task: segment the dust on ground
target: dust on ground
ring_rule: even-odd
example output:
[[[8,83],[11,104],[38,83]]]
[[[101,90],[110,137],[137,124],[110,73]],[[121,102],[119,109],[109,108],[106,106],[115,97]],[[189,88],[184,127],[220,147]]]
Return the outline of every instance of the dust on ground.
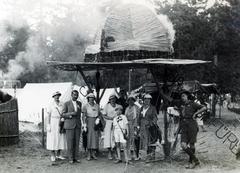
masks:
[[[215,126],[208,122],[205,126],[207,131],[208,132],[199,132],[197,146],[196,144],[197,154],[201,162],[200,166],[193,170],[188,170],[183,166],[187,163],[188,157],[179,147],[173,158],[165,161],[161,145],[158,147],[156,155],[158,161],[150,163],[146,163],[143,161],[135,161],[130,165],[125,165],[124,163],[116,164],[112,161],[106,160],[106,152],[101,152],[97,161],[87,161],[85,152],[81,150],[82,158],[82,163],[69,165],[67,161],[58,161],[56,165],[52,166],[50,160],[50,153],[41,146],[41,138],[42,134],[41,131],[29,131],[32,125],[25,123],[20,123],[20,140],[18,144],[5,147],[0,147],[0,173],[30,172],[45,173],[49,172],[68,173],[82,172],[87,173],[108,173],[112,172],[117,173],[129,172],[134,173],[155,173],[160,172],[173,173],[194,172],[198,173],[213,172],[231,172],[235,173],[240,172],[240,161],[236,160],[235,155],[230,151],[228,142],[223,143],[223,140],[218,138],[215,133],[217,129],[221,124],[215,122]],[[222,112],[221,119],[230,130],[240,138],[240,122],[238,119],[240,115],[235,114],[223,109]]]

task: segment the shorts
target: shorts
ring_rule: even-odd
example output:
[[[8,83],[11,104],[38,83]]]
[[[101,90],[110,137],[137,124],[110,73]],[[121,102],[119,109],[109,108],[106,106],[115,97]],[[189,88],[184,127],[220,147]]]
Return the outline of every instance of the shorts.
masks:
[[[192,143],[196,143],[197,139],[197,134],[199,130],[197,122],[194,120],[182,120],[181,125],[181,142],[187,143],[188,144]]]
[[[114,141],[118,143],[126,143],[127,142],[124,138],[122,131],[119,129],[115,129],[114,132]]]

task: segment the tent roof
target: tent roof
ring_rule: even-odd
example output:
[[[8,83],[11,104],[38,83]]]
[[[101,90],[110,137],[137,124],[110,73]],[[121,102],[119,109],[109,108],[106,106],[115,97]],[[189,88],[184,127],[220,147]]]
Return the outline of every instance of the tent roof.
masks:
[[[157,58],[159,59],[145,59],[128,61],[114,62],[70,62],[52,61],[48,61],[47,64],[57,69],[67,71],[71,71],[86,70],[84,71],[99,69],[97,70],[112,69],[122,69],[141,68],[145,68],[154,67],[162,65],[189,65],[198,64],[209,63],[210,61],[197,60],[181,59],[163,59]]]

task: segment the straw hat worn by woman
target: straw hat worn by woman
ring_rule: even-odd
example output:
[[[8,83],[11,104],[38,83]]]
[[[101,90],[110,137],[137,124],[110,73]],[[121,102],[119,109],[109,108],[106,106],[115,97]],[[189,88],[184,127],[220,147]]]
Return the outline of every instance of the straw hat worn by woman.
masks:
[[[88,103],[87,104],[83,106],[82,110],[83,114],[83,123],[86,123],[87,131],[87,145],[88,153],[87,160],[91,160],[91,158],[92,158],[96,160],[97,158],[95,154],[97,149],[98,149],[99,143],[99,131],[97,131],[94,129],[96,120],[100,113],[100,109],[98,104],[95,103],[95,97],[93,93],[89,93],[87,96]]]
[[[51,161],[54,162],[58,159],[62,160],[65,159],[61,154],[61,150],[65,150],[66,148],[66,139],[65,134],[61,133],[60,132],[60,127],[59,125],[61,113],[63,108],[63,104],[59,99],[61,95],[61,93],[57,91],[58,92],[53,93],[52,97],[54,100],[49,106],[47,110],[48,117],[47,124],[47,144],[46,148],[51,151]]]
[[[108,150],[108,159],[110,160],[114,159],[112,157],[112,149],[113,149],[115,145],[113,139],[113,133],[112,129],[113,119],[116,115],[116,110],[115,112],[116,107],[121,106],[117,104],[116,103],[116,99],[117,99],[115,94],[111,94],[109,98],[109,103],[106,104],[102,112],[103,116],[106,121],[106,124],[104,130],[104,148],[107,148]]]

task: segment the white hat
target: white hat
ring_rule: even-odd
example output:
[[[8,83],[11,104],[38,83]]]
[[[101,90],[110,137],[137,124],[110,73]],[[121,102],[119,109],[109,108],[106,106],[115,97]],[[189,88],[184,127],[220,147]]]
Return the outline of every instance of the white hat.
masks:
[[[85,97],[90,98],[95,98],[95,95],[92,93],[90,93]]]
[[[116,110],[120,109],[123,110],[123,109],[122,105],[118,105],[115,109]]]
[[[144,97],[144,99],[152,99],[152,96],[150,94],[146,94]]]
[[[117,98],[115,94],[111,94],[109,97],[109,101],[110,100],[114,98]]]
[[[58,91],[57,91],[53,93],[52,96],[53,97],[57,95],[61,96],[61,93]]]

